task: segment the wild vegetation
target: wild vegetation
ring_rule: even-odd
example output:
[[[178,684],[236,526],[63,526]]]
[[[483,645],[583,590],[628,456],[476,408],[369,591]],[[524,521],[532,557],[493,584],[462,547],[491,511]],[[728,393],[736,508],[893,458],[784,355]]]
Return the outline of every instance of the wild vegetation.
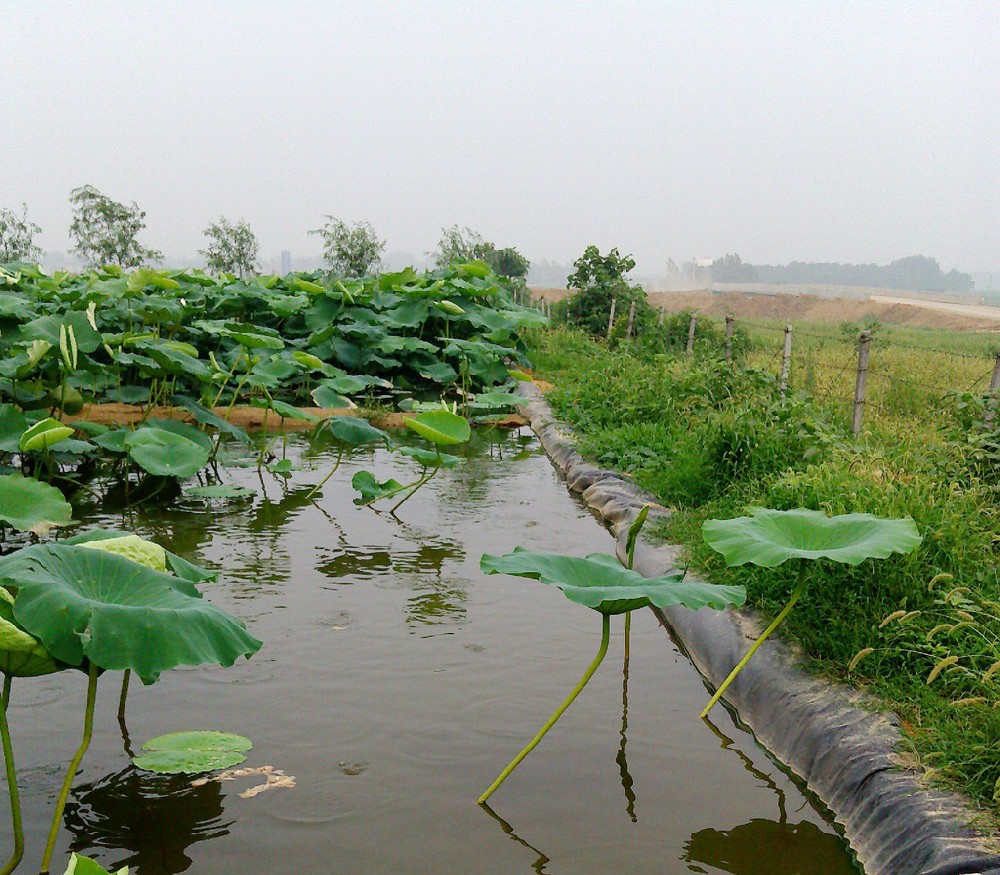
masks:
[[[912,518],[925,541],[912,553],[852,566],[832,566],[808,575],[809,594],[788,617],[783,628],[799,642],[811,666],[825,676],[862,683],[901,713],[913,751],[936,777],[990,807],[1000,801],[1000,708],[998,652],[1000,585],[997,568],[1000,432],[995,418],[987,425],[994,338],[875,326],[863,430],[854,440],[850,425],[859,326],[797,326],[788,390],[780,387],[781,325],[751,326],[733,364],[725,363],[721,328],[701,319],[692,356],[669,344],[655,329],[633,343],[599,342],[566,327],[534,335],[532,350],[538,377],[556,384],[548,397],[559,416],[574,426],[580,450],[593,461],[624,472],[673,511],[659,535],[686,546],[690,563],[718,583],[747,585],[749,605],[776,616],[796,590],[797,574],[786,566],[728,568],[701,536],[704,520],[738,518],[755,506],[786,510],[802,507],[830,514],[868,513],[888,518]]]

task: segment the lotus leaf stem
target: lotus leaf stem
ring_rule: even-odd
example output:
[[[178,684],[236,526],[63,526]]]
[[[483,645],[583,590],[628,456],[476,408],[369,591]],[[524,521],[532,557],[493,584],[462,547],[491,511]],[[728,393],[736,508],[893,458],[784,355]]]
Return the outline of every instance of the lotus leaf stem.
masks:
[[[329,480],[338,469],[341,463],[343,455],[342,449],[338,454],[338,455],[334,466],[326,476],[306,494],[305,499],[308,500]]]
[[[10,875],[20,863],[24,853],[24,836],[19,794],[10,735],[6,712],[10,700],[11,676],[4,674],[3,693],[0,702],[0,738],[2,745],[11,808],[12,824],[14,836],[14,850],[12,856],[0,871],[0,875]]]
[[[631,611],[627,611],[625,615],[624,650],[624,656],[626,663],[626,667],[629,659],[630,651],[630,639]]]
[[[124,720],[130,680],[131,674],[131,670],[127,669],[124,672],[117,716],[120,720]]]
[[[584,688],[603,660],[608,649],[610,634],[610,615],[602,614],[602,637],[600,647],[595,658],[588,668],[575,688],[523,750],[517,755],[483,794],[477,800],[480,805],[484,804],[514,770],[521,761],[532,751]]]
[[[51,860],[62,821],[64,809],[75,776],[84,755],[89,747],[93,731],[94,714],[98,674],[98,666],[91,661],[88,674],[88,686],[83,738],[68,768],[67,773],[58,797],[52,823],[43,855],[39,873],[45,875],[49,873]]]
[[[439,470],[441,466],[440,459],[440,452],[438,452],[438,464],[432,469],[430,473],[422,477],[412,484],[403,489],[410,489],[389,511],[390,514],[395,514],[396,510],[422,486],[432,479]]]
[[[718,689],[699,716],[704,719],[749,661],[760,646],[783,621],[804,591],[806,563],[803,559],[800,565],[798,579],[794,590],[786,605],[773,621],[757,639]]]

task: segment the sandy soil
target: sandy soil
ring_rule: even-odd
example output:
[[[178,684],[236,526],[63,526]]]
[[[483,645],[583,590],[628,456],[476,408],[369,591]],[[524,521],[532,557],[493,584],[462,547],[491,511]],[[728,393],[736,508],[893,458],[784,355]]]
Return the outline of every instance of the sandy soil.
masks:
[[[705,314],[721,317],[731,313],[738,319],[756,320],[785,320],[805,322],[856,322],[873,317],[884,323],[974,331],[1000,331],[1000,308],[989,307],[887,296],[874,296],[869,300],[838,298],[824,298],[807,295],[766,295],[731,292],[712,294],[704,292],[654,292],[649,295],[650,304],[670,312],[692,309]],[[553,301],[561,300],[570,293],[565,289],[531,289],[535,297]]]

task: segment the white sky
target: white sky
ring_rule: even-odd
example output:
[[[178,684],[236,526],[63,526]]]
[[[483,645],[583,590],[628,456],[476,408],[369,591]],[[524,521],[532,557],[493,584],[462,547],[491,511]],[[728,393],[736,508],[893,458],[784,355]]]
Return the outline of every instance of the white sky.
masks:
[[[1000,8],[996,2],[582,2],[253,2],[0,2],[0,207],[27,203],[45,249],[68,249],[69,190],[89,182],[117,200],[136,201],[147,213],[145,244],[186,256],[205,244],[200,232],[220,215],[248,221],[262,240],[262,255],[318,253],[318,239],[305,234],[327,214],[372,221],[391,249],[421,253],[434,247],[442,225],[469,225],[499,245],[515,245],[530,258],[572,261],[590,243],[635,253],[641,272],[659,272],[666,260],[739,252],[747,262],[797,261],[884,262],[917,253],[937,257],[944,269],[985,270],[1000,268]]]

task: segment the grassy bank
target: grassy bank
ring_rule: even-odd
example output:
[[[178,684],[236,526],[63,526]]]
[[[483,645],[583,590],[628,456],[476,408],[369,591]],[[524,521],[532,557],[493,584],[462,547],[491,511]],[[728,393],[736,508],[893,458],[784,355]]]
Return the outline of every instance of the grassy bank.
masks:
[[[794,571],[747,566],[730,570],[700,539],[703,519],[734,517],[755,505],[782,509],[802,506],[834,513],[867,512],[890,517],[912,516],[925,539],[915,553],[851,567],[819,562],[811,569],[808,592],[783,627],[801,646],[811,669],[824,676],[845,680],[853,657],[866,652],[850,673],[852,682],[866,686],[900,714],[914,754],[935,779],[964,792],[996,815],[1000,807],[1000,594],[996,563],[1000,541],[999,436],[981,428],[992,361],[989,337],[876,327],[864,428],[858,440],[850,432],[857,326],[797,326],[788,391],[779,388],[781,328],[747,324],[735,367],[722,361],[722,330],[705,326],[691,358],[661,340],[612,348],[564,328],[538,334],[532,353],[538,376],[556,385],[547,396],[557,415],[576,429],[581,452],[592,461],[624,472],[675,512],[660,534],[685,546],[692,566],[719,583],[746,583],[751,604],[767,615],[776,613],[792,593]]]

